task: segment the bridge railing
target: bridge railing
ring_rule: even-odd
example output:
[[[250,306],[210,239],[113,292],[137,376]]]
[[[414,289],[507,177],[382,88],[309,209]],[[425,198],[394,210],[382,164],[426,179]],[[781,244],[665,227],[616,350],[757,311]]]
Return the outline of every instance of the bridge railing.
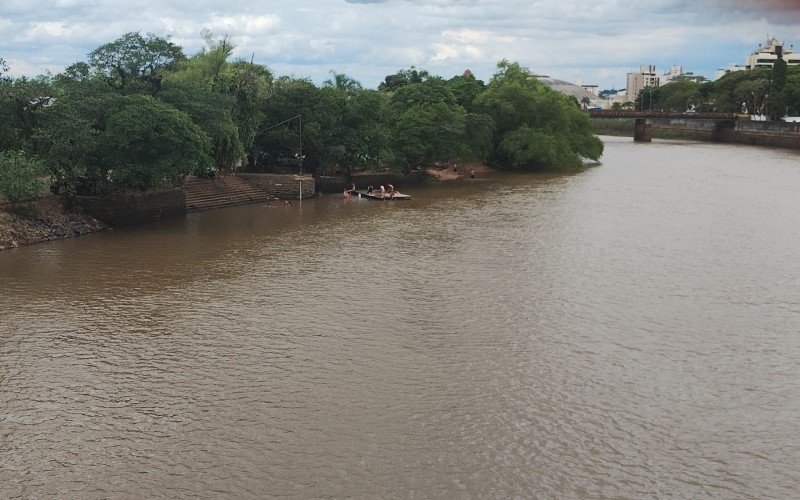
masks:
[[[749,120],[747,116],[734,113],[704,112],[676,112],[649,110],[638,111],[632,110],[597,110],[593,109],[588,112],[590,117],[595,118],[671,118],[694,119],[738,120]]]

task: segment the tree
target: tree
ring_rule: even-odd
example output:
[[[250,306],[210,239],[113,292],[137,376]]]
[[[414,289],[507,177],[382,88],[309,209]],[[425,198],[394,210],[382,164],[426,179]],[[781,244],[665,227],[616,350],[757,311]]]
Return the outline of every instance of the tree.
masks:
[[[397,89],[391,97],[390,106],[394,123],[392,139],[395,156],[401,163],[402,170],[406,173],[418,165],[463,158],[468,155],[469,150],[463,140],[466,112],[457,102],[446,81],[436,76],[420,82],[407,84]]]
[[[474,113],[470,113],[464,116],[464,141],[474,159],[485,161],[491,156],[493,148],[492,142],[494,131],[494,122],[492,118],[486,114]]]
[[[256,144],[261,151],[272,157],[300,155],[306,156],[306,165],[312,169],[322,165],[325,161],[340,159],[342,154],[341,124],[347,99],[344,93],[332,87],[317,88],[310,80],[282,77],[274,82],[272,93],[265,103],[264,114],[269,117],[269,124],[260,131]]]
[[[728,73],[713,83],[711,92],[709,94],[710,107],[715,111],[737,113],[747,110],[755,111],[760,109],[769,87],[769,70],[761,68]]]
[[[221,169],[229,169],[237,165],[245,155],[244,149],[239,136],[239,129],[233,117],[236,100],[234,96],[191,86],[172,85],[157,94],[158,99],[186,113],[208,136],[211,141],[213,165]]]
[[[246,156],[254,156],[254,141],[259,129],[263,128],[264,104],[272,90],[272,74],[266,67],[242,60],[227,61],[235,47],[227,36],[216,39],[208,29],[202,32],[208,46],[191,58],[177,63],[175,69],[165,75],[163,86],[164,90],[158,94],[159,98],[190,114],[193,120],[207,132],[212,140],[214,152],[214,164],[220,168],[237,168]]]
[[[687,79],[677,79],[667,84],[657,87],[646,87],[639,95],[636,100],[635,109],[655,109],[665,111],[684,112],[703,103],[703,95],[702,88],[711,84],[708,83],[700,83]]]
[[[95,184],[102,179],[97,169],[97,139],[98,131],[83,105],[87,105],[89,100],[59,99],[43,113],[41,124],[34,135],[37,151],[47,163],[55,181],[54,185],[57,193],[65,194],[70,197],[79,191],[84,194],[95,194]],[[91,189],[86,187],[92,185]]]
[[[418,83],[422,83],[430,77],[429,73],[425,70],[419,70],[412,65],[411,67],[404,69],[393,75],[388,75],[382,83],[378,85],[378,90],[390,92],[409,84]]]
[[[46,189],[46,183],[43,179],[47,172],[41,160],[21,150],[0,151],[0,197],[15,206],[23,202],[35,199]]]
[[[363,86],[359,82],[343,73],[338,73],[333,70],[329,70],[332,78],[325,81],[323,86],[335,88],[343,92],[348,96],[352,96],[363,90]]]
[[[176,62],[173,69],[164,75],[164,86],[171,84],[183,87],[189,86],[206,90],[223,93],[229,93],[231,82],[226,79],[225,69],[230,64],[228,60],[236,46],[230,40],[227,35],[217,40],[209,29],[204,29],[202,34],[207,46],[191,58],[181,60]]]
[[[125,97],[106,84],[102,77],[94,77],[74,79],[62,73],[55,78],[53,103],[45,108],[39,116],[38,125],[33,135],[33,141],[36,153],[48,166],[53,177],[55,190],[69,199],[75,194],[98,194],[110,188],[107,170],[102,165],[101,157],[103,152],[98,140],[108,125],[109,118],[122,107]]]
[[[266,115],[264,109],[265,104],[273,92],[273,77],[269,69],[264,66],[241,60],[225,65],[219,76],[219,84],[220,92],[226,93],[235,97],[235,102],[232,112],[232,117],[237,126],[239,139],[246,154],[251,155],[255,152],[255,138],[263,127]]]
[[[69,80],[84,81],[91,77],[91,69],[87,63],[83,62],[76,62],[66,68],[64,72],[56,77],[56,80],[71,79]]]
[[[389,163],[393,158],[390,146],[391,130],[391,125],[389,121],[389,96],[385,93],[374,90],[363,90],[346,100],[342,121],[340,165],[344,167],[348,174],[358,171],[369,170],[375,170]]]
[[[7,76],[8,67],[4,59],[0,58],[0,151],[14,147],[20,143],[17,137],[18,133],[13,125],[12,118],[13,113],[12,109],[12,98],[13,80]]]
[[[767,113],[771,120],[777,120],[786,115],[787,107],[786,97],[784,93],[787,75],[787,62],[779,55],[775,61],[771,70],[770,77],[769,94],[769,98],[766,105]]]
[[[152,34],[143,37],[139,32],[129,32],[116,40],[105,44],[92,51],[89,55],[89,66],[96,72],[104,76],[111,85],[121,90],[131,91],[142,90],[157,91],[160,87],[164,71],[173,67],[176,63],[186,59],[181,47],[172,43],[166,38],[162,38]]]
[[[30,141],[42,110],[52,102],[53,90],[49,77],[42,76],[31,79],[24,77],[15,79],[9,78],[0,78],[0,150],[11,149],[30,149]]]
[[[497,72],[477,100],[478,107],[494,121],[495,129],[491,162],[499,167],[528,168],[577,168],[581,166],[583,158],[598,160],[603,151],[603,144],[591,131],[588,117],[574,101],[539,82],[530,71],[515,63],[500,61]]]
[[[208,137],[190,118],[187,114],[146,95],[123,96],[119,110],[109,116],[107,126],[98,139],[103,154],[101,158],[111,180],[117,187],[124,188],[146,189],[166,185],[178,185],[185,174],[210,167],[211,145]]]
[[[475,109],[475,101],[478,95],[483,92],[485,85],[483,81],[477,79],[469,72],[464,75],[456,76],[448,80],[448,85],[455,98],[457,103],[467,111],[472,113]]]
[[[796,116],[800,115],[800,67],[795,66],[788,69],[787,74],[786,83],[784,89],[784,96],[788,110],[789,116]]]

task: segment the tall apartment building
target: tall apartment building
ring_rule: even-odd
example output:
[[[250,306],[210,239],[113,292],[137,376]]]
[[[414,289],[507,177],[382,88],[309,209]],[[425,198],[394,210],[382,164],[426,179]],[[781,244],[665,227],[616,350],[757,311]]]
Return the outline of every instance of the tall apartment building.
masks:
[[[659,86],[659,78],[656,73],[656,69],[654,65],[645,65],[640,67],[639,72],[631,72],[627,74],[626,100],[631,102],[635,101],[641,91],[646,87],[655,87]]]

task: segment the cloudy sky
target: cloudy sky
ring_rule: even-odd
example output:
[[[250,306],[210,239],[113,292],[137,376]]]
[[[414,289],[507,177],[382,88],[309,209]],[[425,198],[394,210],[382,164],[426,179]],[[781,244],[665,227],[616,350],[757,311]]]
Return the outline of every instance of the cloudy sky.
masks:
[[[626,72],[645,64],[655,64],[661,74],[674,64],[713,79],[717,68],[739,62],[771,34],[800,49],[800,0],[566,0],[311,0],[234,2],[218,0],[0,0],[0,54],[15,76],[60,72],[65,66],[86,58],[87,52],[130,31],[168,36],[191,56],[203,46],[201,31],[207,27],[216,35],[228,34],[237,46],[235,56],[254,60],[271,68],[276,74],[310,78],[320,84],[332,70],[345,73],[373,89],[387,75],[412,65],[449,78],[470,68],[477,77],[488,80],[500,58],[517,61],[538,73],[577,83],[595,83],[602,88],[624,88]]]

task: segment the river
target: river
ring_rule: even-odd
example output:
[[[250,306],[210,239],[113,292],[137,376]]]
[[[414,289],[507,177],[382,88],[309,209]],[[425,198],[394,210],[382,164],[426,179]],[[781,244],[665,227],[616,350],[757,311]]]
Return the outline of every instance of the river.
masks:
[[[85,498],[322,496],[397,497],[660,497],[795,498],[800,482],[800,158],[794,151],[675,141],[635,144],[629,138],[607,138],[602,164],[573,175],[522,174],[404,189],[415,197],[411,202],[347,201],[332,195],[285,206],[245,206],[0,252],[0,498]]]

